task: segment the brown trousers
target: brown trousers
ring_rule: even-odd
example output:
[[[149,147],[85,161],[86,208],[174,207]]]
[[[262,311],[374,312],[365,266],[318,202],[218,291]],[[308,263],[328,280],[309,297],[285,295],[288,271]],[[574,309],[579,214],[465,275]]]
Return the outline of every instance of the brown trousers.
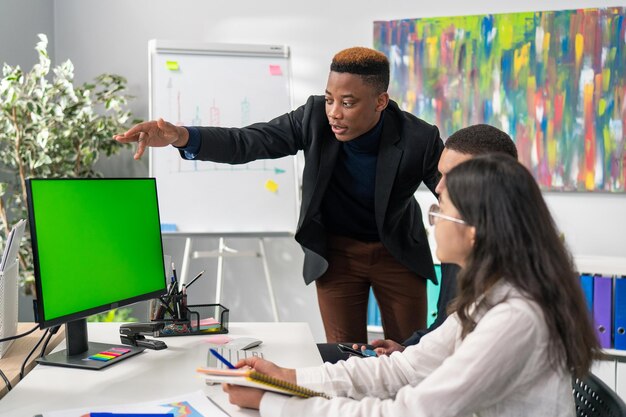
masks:
[[[426,327],[427,305],[426,280],[399,263],[395,259],[380,242],[369,243],[339,236],[331,236],[328,241],[329,257],[329,268],[316,282],[318,301],[328,343],[345,342],[367,343],[367,330],[366,325],[369,290],[371,285],[380,309],[385,337],[401,343],[415,331]]]

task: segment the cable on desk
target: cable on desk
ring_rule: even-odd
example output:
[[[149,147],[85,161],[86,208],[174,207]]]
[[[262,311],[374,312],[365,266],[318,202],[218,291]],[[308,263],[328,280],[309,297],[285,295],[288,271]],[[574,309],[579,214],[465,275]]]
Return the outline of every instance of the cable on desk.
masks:
[[[22,379],[24,375],[24,371],[29,358],[30,358],[35,351],[47,335],[49,333],[50,329],[46,329],[46,330],[39,340],[27,356],[23,362],[20,371],[20,380]]]
[[[32,333],[39,328],[39,325],[36,325],[36,326],[29,330],[21,334],[16,335],[0,339],[0,343],[3,342],[12,340],[20,338],[28,335]],[[12,386],[9,380],[1,369],[0,370],[0,376],[3,380],[4,381],[8,391],[12,390]],[[21,375],[20,373],[20,377],[21,379]]]
[[[35,327],[30,330],[29,330],[24,333],[12,336],[6,338],[0,339],[0,343],[6,341],[17,339],[28,335],[32,333],[39,328],[39,325],[36,325]]]
[[[10,381],[8,379],[2,370],[0,368],[0,376],[4,381],[7,387],[7,389],[9,392],[12,388]]]
[[[49,329],[48,337],[46,339],[43,346],[42,347],[40,355],[40,358],[44,356],[46,351],[47,346],[53,335],[57,333],[61,326],[60,324]]]

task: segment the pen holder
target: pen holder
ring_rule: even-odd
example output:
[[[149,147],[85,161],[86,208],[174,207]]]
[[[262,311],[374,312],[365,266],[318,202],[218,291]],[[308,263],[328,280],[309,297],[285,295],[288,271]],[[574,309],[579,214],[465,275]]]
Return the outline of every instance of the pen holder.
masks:
[[[17,260],[0,272],[0,339],[7,337],[13,336],[17,334],[18,315],[18,278],[19,264]],[[0,342],[0,358],[3,357],[11,345],[13,341]]]
[[[158,336],[162,337],[173,336],[196,335],[204,335],[223,334],[228,333],[229,315],[229,310],[220,304],[201,304],[197,305],[187,305],[185,314],[190,319],[186,320],[177,320],[171,319],[155,320],[165,323],[164,329],[160,330]]]

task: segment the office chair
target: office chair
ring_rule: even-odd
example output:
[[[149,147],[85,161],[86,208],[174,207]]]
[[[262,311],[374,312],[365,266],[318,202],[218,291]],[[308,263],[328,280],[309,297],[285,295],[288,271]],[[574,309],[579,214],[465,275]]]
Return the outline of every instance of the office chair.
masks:
[[[626,417],[626,405],[622,399],[610,388],[596,376],[590,373],[585,379],[572,378],[572,385],[576,408],[576,417]]]

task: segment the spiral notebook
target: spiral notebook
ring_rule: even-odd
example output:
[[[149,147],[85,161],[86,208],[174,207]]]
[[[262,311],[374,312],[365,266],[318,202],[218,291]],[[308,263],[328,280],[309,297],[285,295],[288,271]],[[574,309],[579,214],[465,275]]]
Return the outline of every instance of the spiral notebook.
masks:
[[[207,380],[216,383],[225,383],[256,388],[288,395],[298,396],[304,398],[316,397],[331,398],[327,394],[311,390],[267,375],[250,369],[226,369],[204,368],[198,368],[197,371],[203,374]]]

